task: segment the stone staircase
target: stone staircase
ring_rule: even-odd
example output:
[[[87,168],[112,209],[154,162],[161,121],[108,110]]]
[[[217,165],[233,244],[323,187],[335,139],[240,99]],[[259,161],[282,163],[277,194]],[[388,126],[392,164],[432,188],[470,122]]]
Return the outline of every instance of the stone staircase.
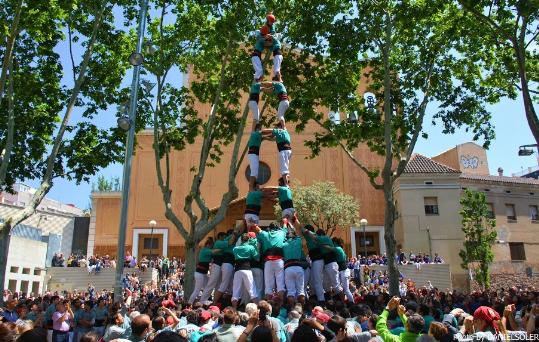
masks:
[[[448,289],[452,290],[452,279],[449,264],[421,264],[417,267],[413,265],[399,265],[398,268],[399,272],[403,275],[404,279],[410,279],[415,282],[417,289],[427,284],[427,281],[430,281],[432,285],[442,291]],[[368,267],[372,270],[387,270],[386,266],[372,265]]]
[[[110,290],[113,289],[115,282],[115,268],[107,268],[103,269],[97,274],[89,274],[86,268],[58,267],[51,267],[46,269],[45,286],[48,291],[74,291],[72,290],[86,291],[90,282],[98,292],[104,289]],[[145,272],[141,272],[139,268],[124,268],[124,275],[135,273],[139,276],[141,283],[145,284],[157,280],[158,271],[154,269],[152,270],[147,269]]]

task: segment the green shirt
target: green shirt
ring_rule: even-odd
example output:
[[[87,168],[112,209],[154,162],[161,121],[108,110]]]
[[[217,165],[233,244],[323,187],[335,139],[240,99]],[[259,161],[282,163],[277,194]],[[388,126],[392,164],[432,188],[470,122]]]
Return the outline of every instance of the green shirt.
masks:
[[[233,248],[233,253],[236,261],[237,260],[258,260],[259,256],[258,249],[257,249],[248,241],[241,245]]]
[[[294,237],[296,238],[286,240],[283,245],[283,257],[285,261],[290,260],[296,259],[297,260],[301,260],[305,259],[305,257],[303,253],[302,245],[302,241],[300,237]]]
[[[260,94],[261,89],[261,85],[258,81],[257,83],[253,83],[251,86],[250,93],[253,94]]]
[[[337,246],[336,245],[335,250],[337,262],[338,263],[346,262],[346,255],[344,251],[341,247]]]
[[[272,83],[273,87],[273,91],[271,92],[275,95],[278,95],[282,93],[287,93],[286,89],[283,83],[281,82],[273,81]]]
[[[272,248],[283,248],[284,241],[286,237],[287,232],[287,228],[276,229],[278,230],[266,231],[261,231],[257,234],[257,238],[260,243],[261,247],[262,253],[265,253],[267,249]]]
[[[326,236],[327,235],[323,235],[321,236],[317,236],[316,240],[319,246],[323,246],[326,245],[332,247],[334,247],[333,243],[330,237]],[[333,252],[333,250],[334,249],[321,247],[322,248],[320,248],[323,255]]]
[[[257,191],[252,191],[248,192],[246,199],[246,204],[249,205],[254,205],[261,206],[262,202],[263,193],[259,190],[255,190]]]
[[[200,250],[199,254],[198,261],[201,262],[209,263],[210,262],[212,258],[212,254],[211,249],[207,247],[204,247]]]
[[[279,202],[292,201],[292,193],[290,188],[286,186],[279,186],[278,189],[278,196]]]
[[[249,139],[248,144],[249,147],[260,147],[262,142],[262,133],[259,131],[255,131],[253,132],[252,132]]]
[[[290,136],[287,130],[283,129],[275,128],[272,131],[272,135],[276,138],[276,142],[277,144],[282,143],[286,143],[290,144],[291,143]]]
[[[311,233],[313,232],[308,233],[304,234],[304,238],[305,238],[308,250],[312,250],[318,248],[319,246],[317,242],[315,237],[311,236]]]
[[[233,254],[232,249],[233,251],[234,246],[229,244],[229,241],[232,237],[232,235],[231,235],[221,240],[219,240],[214,243],[214,249],[218,249],[222,250],[222,253],[226,253]]]

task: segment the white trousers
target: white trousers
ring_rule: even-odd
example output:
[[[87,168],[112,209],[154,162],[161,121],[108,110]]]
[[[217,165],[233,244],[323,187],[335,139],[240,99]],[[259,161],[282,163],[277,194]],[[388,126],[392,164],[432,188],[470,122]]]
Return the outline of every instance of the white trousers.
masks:
[[[258,122],[260,119],[260,113],[258,103],[255,101],[250,100],[248,103],[248,105],[252,114],[254,120]]]
[[[259,155],[248,153],[250,154],[247,154],[249,160],[250,172],[250,176],[253,177],[257,178],[258,177],[259,169]]]
[[[289,101],[287,100],[282,100],[284,101],[280,101],[278,107],[277,116],[279,120],[284,120],[285,113],[289,107]]]
[[[209,278],[201,296],[200,300],[202,303],[208,300],[213,291],[218,285],[220,283],[221,277],[221,266],[214,264],[213,263],[210,269],[210,273]]]
[[[340,293],[343,290],[341,284],[340,286],[339,278],[339,274],[338,265],[335,261],[325,265],[324,268],[324,273],[327,278],[329,288],[332,288],[336,293]]]
[[[199,295],[201,290],[204,289],[204,288],[207,283],[208,279],[208,275],[197,272],[196,271],[194,275],[195,281],[195,286],[193,291],[189,299],[188,303],[192,304]]]
[[[273,294],[275,288],[277,292],[285,291],[284,276],[284,263],[282,259],[279,260],[266,261],[264,267],[264,274],[265,294],[268,295]]]
[[[276,73],[280,73],[281,69],[281,65],[283,60],[283,56],[281,55],[275,55],[273,58],[273,70],[274,76]]]
[[[232,282],[234,275],[234,267],[232,264],[228,263],[223,263],[221,267],[221,283],[219,287],[218,291],[224,293],[229,293]]]
[[[324,260],[317,260],[312,262],[311,269],[311,284],[314,289],[318,301],[325,301],[323,284],[324,272]]]
[[[254,70],[255,70],[254,78],[257,80],[261,77],[263,76],[263,68],[261,58],[258,56],[252,56],[251,58]]]
[[[343,289],[344,293],[348,299],[349,302],[352,303],[354,302],[354,298],[349,288],[350,274],[350,269],[346,268],[348,269],[341,271],[339,271],[339,276],[340,284]]]
[[[280,176],[285,175],[290,173],[289,170],[289,164],[292,152],[291,150],[282,150],[284,151],[279,151],[279,158]]]
[[[304,272],[302,267],[298,266],[290,266],[285,269],[285,283],[287,291],[287,296],[297,298],[297,296],[301,296],[305,294],[304,287]]]
[[[257,298],[262,298],[264,293],[264,271],[260,268],[252,268],[251,270],[253,275],[254,281],[255,286],[257,291]]]
[[[251,300],[257,297],[257,291],[255,287],[254,282],[253,275],[251,270],[239,270],[234,273],[233,283],[232,300],[237,300],[241,297],[242,291],[242,286],[247,291]]]

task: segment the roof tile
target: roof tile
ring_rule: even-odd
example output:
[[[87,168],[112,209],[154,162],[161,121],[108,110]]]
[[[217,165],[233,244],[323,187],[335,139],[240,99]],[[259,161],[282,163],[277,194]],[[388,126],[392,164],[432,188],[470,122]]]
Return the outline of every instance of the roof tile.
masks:
[[[405,168],[404,173],[448,173],[452,174],[461,173],[461,172],[443,164],[437,162],[429,158],[419,154],[413,154]]]

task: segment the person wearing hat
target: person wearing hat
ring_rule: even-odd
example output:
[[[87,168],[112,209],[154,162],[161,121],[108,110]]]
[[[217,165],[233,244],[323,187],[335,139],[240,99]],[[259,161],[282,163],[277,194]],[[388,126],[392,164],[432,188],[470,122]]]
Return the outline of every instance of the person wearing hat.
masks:
[[[462,341],[497,341],[497,336],[500,332],[499,328],[501,321],[500,315],[493,309],[487,306],[479,306],[474,312],[473,316],[469,316],[465,317],[464,322],[460,330],[460,332],[455,335],[455,339]]]
[[[290,306],[294,305],[296,300],[301,303],[305,303],[304,276],[304,272],[302,266],[302,260],[304,257],[301,238],[292,231],[287,234],[287,238],[283,245],[284,270],[285,284],[287,291],[287,296]]]
[[[258,31],[256,37],[256,41],[253,52],[251,54],[251,60],[255,71],[254,80],[257,81],[261,80],[264,72],[261,57],[262,52],[266,46],[273,54],[273,75],[280,73],[282,61],[283,59],[281,51],[281,43],[276,37],[274,24],[276,20],[275,16],[270,12],[266,17],[266,23]]]
[[[195,277],[195,286],[193,291],[188,301],[189,304],[192,304],[198,296],[200,291],[204,288],[208,280],[209,265],[211,261],[212,257],[212,249],[214,244],[212,238],[208,238],[204,246],[199,253],[198,262],[196,266]]]
[[[232,305],[236,310],[240,296],[241,298],[242,287],[244,287],[248,293],[251,301],[257,301],[257,291],[254,284],[253,275],[251,269],[251,260],[257,260],[259,256],[258,248],[253,245],[257,243],[248,233],[244,233],[241,238],[241,244],[233,248],[233,250],[235,261],[235,270],[233,282]]]

